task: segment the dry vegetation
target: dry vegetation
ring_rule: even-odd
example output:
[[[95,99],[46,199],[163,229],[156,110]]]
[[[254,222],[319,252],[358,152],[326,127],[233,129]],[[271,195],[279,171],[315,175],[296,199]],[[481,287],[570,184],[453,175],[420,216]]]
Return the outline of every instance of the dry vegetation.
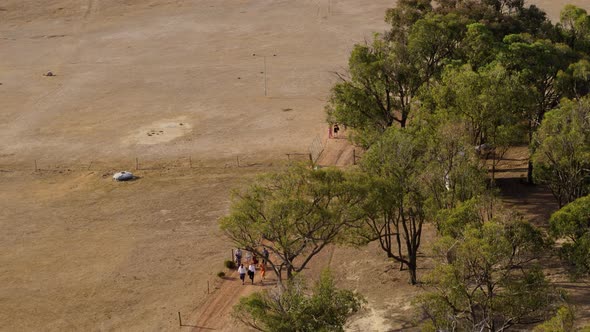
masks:
[[[1,330],[178,330],[177,311],[187,312],[188,324],[203,319],[197,315],[216,294],[206,296],[207,282],[231,299],[238,282],[214,282],[231,248],[217,228],[216,219],[227,211],[230,189],[279,164],[287,152],[304,152],[318,133],[324,134],[324,104],[334,77],[331,72],[343,69],[352,45],[385,28],[383,13],[393,0],[209,1],[74,1],[6,0],[0,3],[0,142],[0,316]],[[327,265],[334,267],[339,284],[359,290],[369,298],[369,308],[351,323],[351,330],[390,330],[412,326],[408,306],[402,299],[416,291],[406,283],[406,273],[393,270],[374,247],[359,249],[337,248],[323,254],[309,270],[316,271]],[[148,160],[173,160],[190,157],[218,168],[176,168],[139,171],[140,180],[115,184],[108,175],[119,165],[132,168],[136,156]],[[541,225],[553,207],[550,195],[506,181],[505,192],[509,201]],[[552,277],[574,293],[574,300],[582,311],[590,312],[587,290],[566,282],[563,272],[556,267]],[[233,331],[225,302],[209,321]],[[224,166],[238,154],[265,167],[236,168]],[[563,1],[536,1],[555,19]],[[264,97],[264,60],[252,54],[267,55],[268,97]],[[84,171],[67,165],[87,165],[91,162],[96,166]],[[34,159],[48,171],[33,172]],[[520,178],[520,173],[505,172],[506,177]],[[584,0],[569,2],[588,7]],[[50,69],[56,77],[42,76]]]

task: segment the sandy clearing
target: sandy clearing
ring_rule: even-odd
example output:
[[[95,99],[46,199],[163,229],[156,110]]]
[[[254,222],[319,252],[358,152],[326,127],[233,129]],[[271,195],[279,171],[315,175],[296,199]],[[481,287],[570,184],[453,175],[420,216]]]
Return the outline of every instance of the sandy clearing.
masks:
[[[323,108],[334,77],[330,72],[344,69],[350,47],[384,28],[383,13],[395,1],[341,0],[261,1],[99,0],[4,0],[0,5],[0,171],[0,253],[0,319],[3,330],[178,330],[176,312],[194,313],[203,308],[207,280],[213,281],[230,247],[216,227],[217,218],[227,212],[229,191],[265,169],[244,168],[140,170],[141,181],[117,185],[103,176],[116,165],[132,166],[133,155],[163,161],[191,156],[204,163],[240,154],[254,163],[264,159],[274,162],[286,152],[305,152],[316,134],[325,135]],[[370,300],[372,320],[359,317],[358,330],[367,325],[407,329],[409,313],[401,298],[411,296],[416,290],[405,283],[405,273],[387,269],[389,265],[375,248],[354,249],[338,248],[332,255],[320,257],[309,270],[311,276],[327,265],[342,266],[339,283],[363,292]],[[159,130],[180,119],[192,126],[188,132],[152,136],[153,140],[140,140],[138,131]],[[32,165],[33,158],[46,168],[60,167],[60,172],[7,172],[5,165]],[[326,153],[326,164],[347,165],[351,151]],[[105,172],[65,171],[73,164],[88,165],[91,161]],[[563,2],[538,0],[554,19]],[[540,192],[524,202],[537,206],[545,205],[546,193]],[[267,97],[264,96],[264,59],[266,54]],[[215,323],[231,330],[233,323],[222,319]],[[365,263],[352,265],[350,257],[362,257]],[[569,1],[590,9],[586,0]],[[57,77],[42,77],[47,70],[55,71]],[[576,293],[577,302],[584,303],[584,294]]]
[[[203,155],[207,157],[240,152],[280,155],[288,150],[301,150],[322,127],[324,104],[334,77],[330,72],[344,68],[348,51],[352,45],[385,28],[381,18],[390,1],[373,1],[361,7],[354,1],[330,1],[330,13],[325,2],[251,1],[236,2],[186,1],[150,2],[148,6],[102,0],[79,6],[73,1],[60,1],[62,9],[43,17],[33,1],[21,5],[11,0],[0,14],[9,18],[0,27],[0,35],[5,38],[0,66],[3,70],[0,104],[2,111],[0,152],[13,155],[13,160],[48,159],[76,160],[99,156],[121,157],[123,153],[157,155]],[[196,125],[194,133],[184,140],[172,140],[148,146],[136,140],[135,144],[126,139],[129,131],[171,118],[181,118]],[[49,78],[40,75],[47,70],[53,70],[57,76]],[[23,21],[27,9],[35,20]],[[280,111],[290,107],[297,112],[287,115]],[[264,78],[266,74],[268,96],[264,97]],[[95,13],[90,17],[85,14],[89,5]],[[117,148],[125,144],[124,153]]]

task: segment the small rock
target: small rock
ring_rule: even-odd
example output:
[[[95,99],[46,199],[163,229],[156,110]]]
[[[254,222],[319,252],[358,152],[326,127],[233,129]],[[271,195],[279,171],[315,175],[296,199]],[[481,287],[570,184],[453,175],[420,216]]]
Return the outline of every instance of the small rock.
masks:
[[[44,76],[51,77],[55,76],[53,72],[52,71],[48,71],[48,72],[44,74]]]

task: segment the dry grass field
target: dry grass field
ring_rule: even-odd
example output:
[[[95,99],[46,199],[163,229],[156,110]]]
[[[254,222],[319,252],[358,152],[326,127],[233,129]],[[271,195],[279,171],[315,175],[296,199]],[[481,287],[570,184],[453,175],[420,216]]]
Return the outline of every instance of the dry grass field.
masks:
[[[334,79],[333,71],[344,71],[351,46],[386,28],[383,18],[385,9],[396,3],[390,0],[83,0],[2,0],[0,4],[0,230],[0,331],[54,331],[107,330],[144,331],[178,330],[177,311],[185,313],[189,321],[199,322],[198,314],[215,294],[206,295],[208,281],[212,291],[225,291],[232,296],[232,282],[219,283],[216,276],[231,248],[217,228],[217,219],[227,212],[231,189],[284,162],[286,152],[305,152],[315,136],[325,131],[323,107]],[[374,247],[360,250],[338,249],[325,253],[311,269],[315,271],[328,264],[336,268],[342,285],[358,289],[369,298],[369,308],[351,324],[350,330],[392,330],[411,326],[407,304],[402,300],[415,289],[406,284],[405,274],[391,270]],[[123,167],[133,170],[136,157],[150,165],[174,160],[173,166],[138,170],[139,180],[126,183],[113,183],[109,175]],[[216,326],[231,330],[242,330],[227,319],[227,304],[214,317]],[[565,1],[538,0],[538,4],[554,19]],[[238,168],[233,164],[236,155],[255,166]],[[196,163],[211,166],[187,168],[188,156]],[[586,0],[569,1],[590,9]],[[42,171],[34,172],[35,159]],[[51,70],[55,77],[42,76]]]

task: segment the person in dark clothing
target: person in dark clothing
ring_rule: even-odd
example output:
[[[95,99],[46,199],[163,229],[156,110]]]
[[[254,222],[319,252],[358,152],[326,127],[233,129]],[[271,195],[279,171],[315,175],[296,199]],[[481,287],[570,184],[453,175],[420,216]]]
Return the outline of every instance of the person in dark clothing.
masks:
[[[254,278],[256,270],[256,269],[255,265],[251,263],[248,268],[248,275],[250,279],[252,284],[254,284]]]
[[[267,263],[269,258],[269,251],[265,248],[264,247],[262,252],[263,256],[263,264],[266,266]]]

